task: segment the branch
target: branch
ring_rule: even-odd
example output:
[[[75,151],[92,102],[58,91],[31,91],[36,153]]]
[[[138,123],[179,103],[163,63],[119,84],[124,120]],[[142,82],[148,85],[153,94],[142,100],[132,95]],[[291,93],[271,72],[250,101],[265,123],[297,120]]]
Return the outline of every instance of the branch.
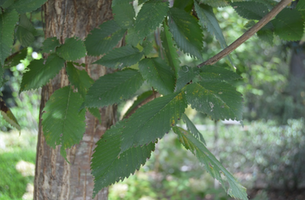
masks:
[[[205,65],[212,65],[219,61],[221,59],[229,54],[247,40],[251,37],[264,26],[270,21],[283,9],[290,3],[293,1],[291,0],[283,0],[279,3],[266,15],[257,23],[240,37],[236,40],[230,45],[214,56],[206,61],[202,63],[197,66],[199,68]]]

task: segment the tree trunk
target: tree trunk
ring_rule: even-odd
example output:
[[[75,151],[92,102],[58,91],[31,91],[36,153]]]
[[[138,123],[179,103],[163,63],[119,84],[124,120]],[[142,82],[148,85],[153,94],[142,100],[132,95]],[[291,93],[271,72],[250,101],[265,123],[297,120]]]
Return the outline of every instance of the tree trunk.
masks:
[[[60,147],[53,149],[46,144],[42,129],[41,120],[42,111],[47,101],[55,90],[65,86],[69,83],[64,69],[47,85],[43,87],[41,97],[40,115],[36,162],[34,199],[59,200],[81,200],[92,199],[92,193],[94,184],[90,169],[91,158],[95,144],[108,127],[112,125],[115,121],[115,108],[111,106],[101,109],[102,125],[93,116],[88,113],[86,115],[86,131],[81,142],[67,151],[67,158],[70,162],[70,164],[66,162],[60,154]],[[45,37],[57,37],[64,44],[65,38],[72,37],[77,37],[83,40],[91,30],[106,21],[112,18],[111,5],[111,0],[49,0],[43,7],[45,19]],[[85,63],[87,71],[94,80],[107,73],[105,67],[90,64],[94,58],[90,57],[85,57],[79,61]],[[95,200],[107,199],[109,189],[105,188],[96,195]]]

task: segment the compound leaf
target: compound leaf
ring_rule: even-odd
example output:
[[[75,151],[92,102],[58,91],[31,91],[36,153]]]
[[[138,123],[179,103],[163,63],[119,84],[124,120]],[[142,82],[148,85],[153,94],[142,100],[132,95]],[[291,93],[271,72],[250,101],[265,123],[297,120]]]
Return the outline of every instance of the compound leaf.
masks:
[[[268,7],[264,4],[263,3],[247,1],[248,2],[237,2],[231,3],[231,5],[240,16],[247,19],[259,20],[269,12],[269,11]]]
[[[199,74],[200,70],[196,67],[182,66],[178,73],[178,77],[177,79],[175,91],[180,91],[185,85],[189,83]]]
[[[113,20],[108,20],[110,21],[105,22],[98,27],[100,28],[97,28],[91,31],[91,32],[87,37],[85,41],[85,45],[87,50],[88,55],[97,56],[107,53],[111,50],[117,45],[124,35],[126,31],[126,29],[122,29],[117,23],[117,22]]]
[[[125,67],[130,66],[137,63],[143,56],[143,53],[141,52],[137,49],[129,45],[113,49],[99,60],[95,62],[95,63],[103,65],[110,68],[121,68]]]
[[[203,3],[209,5],[213,7],[221,7],[228,6],[230,2],[235,2],[246,1],[244,0],[200,0],[200,3]]]
[[[20,15],[20,18],[18,26],[16,33],[17,38],[23,46],[27,46],[31,45],[34,42],[35,38],[36,30],[32,23],[31,22],[27,17],[25,14],[21,14],[23,15]]]
[[[150,0],[146,2],[145,2],[138,14],[135,23],[134,29],[135,37],[137,38],[137,42],[142,40],[148,35],[156,29],[163,21],[164,20],[169,8],[168,3],[167,1],[154,0]]]
[[[164,134],[170,130],[171,126],[174,126],[180,118],[185,109],[187,105],[184,97],[184,93],[181,92],[167,95],[153,100],[149,102],[141,107],[132,115],[127,119],[123,120],[125,121],[124,129],[122,131],[122,141],[121,152],[122,152],[132,147],[137,146],[144,145],[153,142],[155,142],[157,138],[161,138]]]
[[[226,48],[227,46],[227,44],[223,35],[222,31],[216,18],[213,12],[213,11],[212,7],[208,6],[203,4],[199,5],[194,0],[195,8],[196,12],[200,20],[200,24],[202,27],[206,27],[209,32],[214,35],[220,44],[221,48]]]
[[[134,10],[132,1],[128,0],[115,0],[113,1],[112,2],[112,11],[114,14],[114,18],[117,23],[123,28],[129,28],[134,22],[135,12]]]
[[[206,143],[202,135],[193,123],[188,117],[186,114],[182,114],[182,118],[181,116],[182,119],[185,123],[188,131],[193,134],[193,136],[203,143],[205,146],[206,144]]]
[[[69,62],[67,64],[66,70],[70,83],[76,87],[83,98],[85,98],[85,94],[86,95],[88,90],[92,85],[94,82],[92,78],[90,77],[86,71],[87,70],[80,70],[74,67],[73,63]]]
[[[65,149],[69,148],[74,145],[79,143],[81,140],[85,131],[86,124],[85,121],[85,110],[78,111],[81,105],[82,105],[83,101],[79,93],[74,93],[70,85],[62,88],[55,91],[47,102],[43,111],[42,119],[43,131],[47,144],[53,148],[57,145],[62,145],[60,151],[62,156],[66,159],[66,154]]]
[[[205,66],[199,70],[201,71],[200,76],[206,81],[224,81],[228,82],[236,80],[241,79],[241,76],[240,76],[234,72],[226,69],[222,67],[216,66]]]
[[[143,79],[141,75],[137,70],[131,69],[127,69],[120,71],[100,77],[89,89],[87,94],[85,103],[87,107],[101,107],[116,103],[131,97],[138,89],[143,83]]]
[[[98,142],[93,154],[91,167],[93,176],[95,177],[94,181],[95,183],[94,192],[93,196],[95,196],[102,188],[128,177],[137,170],[143,165],[150,156],[152,151],[154,150],[155,144],[153,143],[139,147],[131,148],[121,153],[120,154],[121,136],[121,132],[123,128],[124,122],[120,122],[114,126],[106,132]]]
[[[14,29],[19,17],[17,12],[13,10],[9,12],[5,12],[1,14],[0,15],[0,60],[0,65],[4,65],[4,64],[6,57],[10,55],[10,50],[13,43],[14,35]]]
[[[215,157],[206,147],[203,143],[196,138],[189,132],[179,127],[174,127],[173,130],[178,136],[181,143],[197,157],[200,162],[204,164],[205,169],[215,178],[220,182],[225,189],[226,191],[225,179],[229,186],[227,191],[230,196],[244,200],[245,200],[249,199],[247,197],[246,188],[243,187],[230,172],[226,170],[226,169]],[[226,179],[222,178],[222,176],[226,176]]]
[[[175,78],[173,73],[170,69],[170,68],[162,59],[158,58],[146,58],[148,59],[144,59],[139,62],[139,70],[141,73],[144,79],[148,81],[149,84],[153,87],[157,89],[160,93],[164,94],[168,94],[173,92],[174,90],[175,82]]]
[[[44,65],[44,61],[43,59],[39,60],[36,60],[32,61],[28,67],[29,71],[25,72],[23,76],[20,88],[20,92],[23,91],[32,89],[36,89],[44,85],[51,79],[57,75],[58,73],[64,66],[65,61],[61,58],[55,54],[51,54],[47,59],[46,63]]]
[[[85,56],[86,54],[86,49],[84,45],[83,41],[77,38],[67,38],[64,44],[60,46],[56,49],[56,53],[61,57],[68,61],[75,61]]]
[[[188,53],[193,56],[195,56],[200,59],[202,58],[201,51],[202,51],[203,43],[203,37],[202,32],[198,23],[195,18],[183,10],[182,9],[174,8],[174,7],[170,9],[169,14],[170,17],[168,23],[170,30],[173,35],[175,41],[179,48],[186,53]]]
[[[164,24],[164,30],[161,34],[162,46],[164,49],[167,60],[168,63],[172,70],[175,71],[175,77],[178,77],[178,72],[180,68],[179,64],[180,64],[178,57],[177,49],[175,48],[175,44],[172,38],[172,34],[169,31],[168,25]]]
[[[274,26],[274,28],[275,34],[279,35],[281,39],[288,41],[296,41],[301,39],[303,35],[304,26],[304,22],[300,13],[296,10],[291,10],[287,8],[285,8],[280,12],[272,22]]]
[[[55,37],[52,37],[50,38],[45,39],[44,43],[43,41],[42,52],[43,53],[51,53],[55,52],[55,49],[60,46],[59,40]]]
[[[11,7],[15,9],[21,14],[28,12],[34,11],[35,10],[42,6],[47,0],[15,0],[13,5]]]
[[[241,120],[242,116],[242,98],[240,93],[236,91],[234,87],[228,84],[223,82],[218,82],[213,81],[209,82],[202,82],[194,83],[187,85],[184,89],[186,98],[188,102],[194,108],[198,111],[205,113],[210,116],[215,120],[222,119],[222,120],[226,119]]]

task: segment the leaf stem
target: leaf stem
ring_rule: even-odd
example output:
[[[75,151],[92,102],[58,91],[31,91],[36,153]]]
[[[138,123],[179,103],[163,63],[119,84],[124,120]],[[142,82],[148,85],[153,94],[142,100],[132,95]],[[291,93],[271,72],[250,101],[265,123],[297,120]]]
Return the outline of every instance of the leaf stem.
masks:
[[[227,47],[213,57],[202,63],[197,66],[199,68],[205,65],[212,65],[219,61],[221,59],[229,54],[247,40],[251,37],[264,26],[270,21],[283,9],[290,3],[293,1],[291,0],[283,0],[280,2],[266,15],[257,23],[247,31],[240,37]]]

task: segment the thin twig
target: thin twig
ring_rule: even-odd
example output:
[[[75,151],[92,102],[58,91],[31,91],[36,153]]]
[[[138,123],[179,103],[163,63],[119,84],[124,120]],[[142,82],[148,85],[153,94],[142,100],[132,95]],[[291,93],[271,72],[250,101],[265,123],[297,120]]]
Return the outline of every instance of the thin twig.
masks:
[[[280,2],[266,15],[257,23],[240,37],[236,40],[230,45],[214,56],[206,61],[202,63],[197,66],[199,68],[205,65],[212,65],[219,61],[221,59],[229,54],[247,40],[251,37],[264,26],[270,21],[283,9],[290,3],[293,1],[291,0],[283,0]]]

